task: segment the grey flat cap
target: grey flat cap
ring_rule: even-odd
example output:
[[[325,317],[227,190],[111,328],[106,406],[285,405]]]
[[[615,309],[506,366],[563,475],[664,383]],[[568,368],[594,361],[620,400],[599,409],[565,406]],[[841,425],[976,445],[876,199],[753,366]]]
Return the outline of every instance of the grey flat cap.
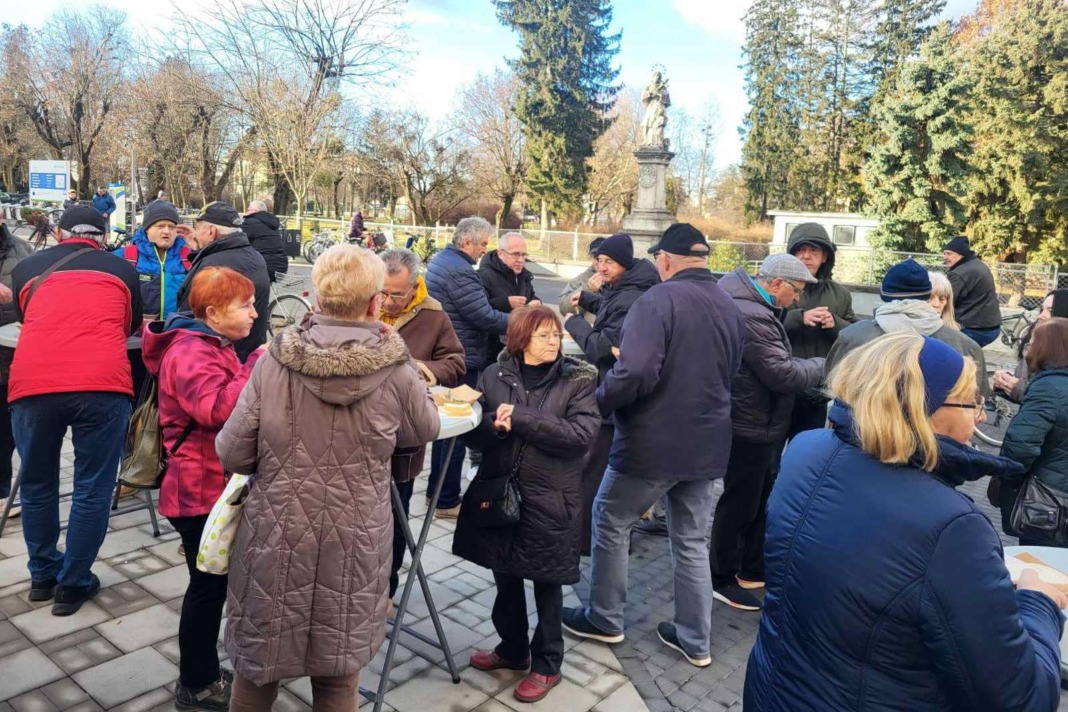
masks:
[[[776,253],[768,256],[761,264],[757,272],[759,276],[799,281],[806,283],[814,283],[818,281],[798,258],[788,253]]]

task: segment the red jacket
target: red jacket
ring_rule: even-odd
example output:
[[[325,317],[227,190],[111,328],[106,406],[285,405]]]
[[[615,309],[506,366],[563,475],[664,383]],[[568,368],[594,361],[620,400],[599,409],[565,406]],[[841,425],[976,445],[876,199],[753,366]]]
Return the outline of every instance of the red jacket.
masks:
[[[109,392],[133,395],[131,368],[126,352],[126,340],[140,325],[143,313],[137,272],[127,261],[100,250],[90,239],[67,239],[60,244],[21,260],[12,272],[12,288],[16,298],[16,313],[23,326],[11,369],[8,402],[36,395],[78,392]],[[57,261],[76,250],[84,252],[47,277],[34,294],[27,311],[27,298],[36,278]]]
[[[215,449],[215,438],[230,415],[261,351],[254,351],[244,365],[240,362],[232,345],[187,314],[177,314],[166,322],[150,322],[143,333],[143,354],[147,370],[158,377],[160,420],[164,445],[169,452],[192,419],[196,424],[176,453],[169,458],[159,497],[159,512],[168,517],[188,517],[208,514],[224,489],[226,478]]]

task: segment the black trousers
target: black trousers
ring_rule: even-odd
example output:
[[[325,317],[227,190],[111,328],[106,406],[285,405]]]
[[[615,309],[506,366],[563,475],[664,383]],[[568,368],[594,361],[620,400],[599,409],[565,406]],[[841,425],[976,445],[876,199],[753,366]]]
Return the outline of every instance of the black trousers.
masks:
[[[797,395],[795,400],[790,427],[787,433],[787,441],[799,433],[804,431],[824,428],[827,420],[827,399],[814,397],[806,393]]]
[[[528,638],[528,619],[524,579],[494,571],[497,593],[492,612],[492,620],[502,642],[494,650],[503,659],[519,662],[531,658],[531,672],[551,676],[560,673],[564,652],[562,620],[563,600],[562,585],[533,581],[538,620],[532,640]]]
[[[765,533],[767,500],[775,480],[774,453],[782,445],[749,443],[733,440],[728,465],[724,479],[724,491],[717,504],[713,520],[710,559],[713,587],[725,585],[734,581],[736,576],[751,580],[763,580],[763,552]]]
[[[391,599],[395,596],[399,586],[399,571],[404,560],[407,544],[401,526],[400,516],[407,520],[410,510],[410,503],[414,488],[415,481],[411,480],[404,483],[396,483],[403,506],[403,514],[394,510],[392,560],[389,581],[389,595]],[[426,516],[434,516],[429,511]]]
[[[7,400],[8,392],[8,383],[4,382],[0,384],[0,509],[2,509],[2,501],[9,496],[13,477],[12,457],[15,451],[15,443],[13,435],[11,411]]]
[[[227,576],[204,573],[196,569],[196,558],[199,550],[201,537],[209,515],[167,518],[180,536],[185,549],[186,562],[190,573],[190,580],[183,603],[179,628],[180,670],[180,683],[186,688],[198,690],[210,685],[220,678],[220,670],[217,643],[227,591]]]
[[[581,476],[582,508],[581,555],[586,556],[591,556],[592,522],[592,512],[593,504],[608,465],[611,446],[614,435],[614,425],[610,422],[603,422],[588,453]]]

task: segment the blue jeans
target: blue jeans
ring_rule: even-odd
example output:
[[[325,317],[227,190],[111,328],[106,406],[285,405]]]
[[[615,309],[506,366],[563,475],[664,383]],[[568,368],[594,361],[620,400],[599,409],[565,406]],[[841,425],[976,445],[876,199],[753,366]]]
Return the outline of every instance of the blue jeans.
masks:
[[[709,531],[712,512],[713,480],[676,481],[652,479],[619,473],[610,466],[606,471],[594,503],[593,516],[593,545],[590,578],[590,607],[585,611],[591,623],[607,633],[621,633],[624,629],[624,609],[627,593],[630,530],[636,519],[662,497],[667,496],[667,524],[674,567],[674,619],[679,641],[688,654],[695,656],[707,655],[710,651],[713,592],[709,564]]]
[[[1001,328],[997,327],[989,329],[975,329],[962,327],[961,332],[977,343],[980,347],[984,347],[998,338],[1001,332]]]
[[[461,488],[462,468],[466,453],[465,447],[457,440],[450,459],[447,463],[443,461],[447,453],[448,441],[437,440],[433,444],[431,450],[431,469],[427,491],[427,497],[431,493],[443,471],[445,478],[437,507],[443,509],[453,508],[461,504]],[[477,386],[478,378],[481,372],[469,369],[462,379],[462,383],[473,388]]]
[[[33,582],[56,578],[63,587],[89,586],[91,566],[106,535],[110,505],[131,411],[131,402],[128,396],[113,393],[79,392],[26,397],[11,404],[13,429],[21,463],[20,495],[24,536],[29,556],[29,568]],[[68,426],[72,431],[74,454],[74,490],[64,555],[57,550],[60,527],[59,503],[60,452]]]

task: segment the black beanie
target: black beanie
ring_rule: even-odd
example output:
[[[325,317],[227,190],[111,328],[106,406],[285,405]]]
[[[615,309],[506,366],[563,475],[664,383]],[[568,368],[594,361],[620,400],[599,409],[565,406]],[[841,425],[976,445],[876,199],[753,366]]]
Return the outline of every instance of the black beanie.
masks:
[[[630,269],[634,263],[633,243],[631,237],[627,234],[621,233],[610,236],[604,241],[597,250],[597,255],[604,255],[610,258],[622,266],[626,269]]]
[[[965,236],[957,236],[951,240],[943,247],[943,251],[951,251],[966,257],[970,257],[973,253],[970,247],[969,239]]]
[[[1068,289],[1056,289],[1049,293],[1053,298],[1053,302],[1051,314],[1052,317],[1059,317],[1063,318],[1068,317]]]
[[[158,199],[151,202],[144,208],[141,226],[146,230],[154,224],[162,220],[169,220],[178,225],[181,221],[180,216],[174,205],[167,200]]]

